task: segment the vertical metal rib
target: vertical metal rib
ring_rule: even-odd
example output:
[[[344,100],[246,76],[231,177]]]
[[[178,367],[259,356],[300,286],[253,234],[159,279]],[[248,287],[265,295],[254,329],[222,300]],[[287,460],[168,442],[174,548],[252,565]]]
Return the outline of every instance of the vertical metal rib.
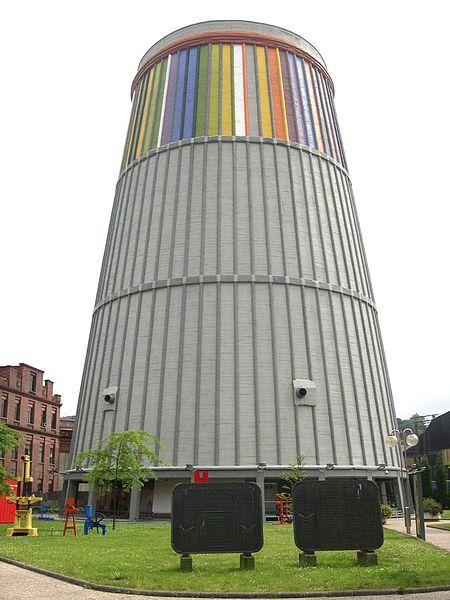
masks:
[[[125,274],[127,263],[130,244],[131,235],[132,227],[138,192],[138,187],[140,178],[141,170],[141,163],[139,163],[137,170],[136,179],[136,183],[132,200],[129,200],[131,205],[131,213],[129,219],[129,223],[127,232],[125,238],[125,247],[123,251],[123,264],[122,271],[120,277],[120,281],[118,289],[123,289],[124,285],[125,278]],[[121,257],[119,253],[118,258],[116,276],[118,272]]]
[[[238,317],[239,309],[238,282],[233,282],[233,316],[234,324],[233,333],[234,355],[234,422],[235,420],[234,435],[235,463],[239,465],[240,457],[240,443],[239,439],[240,431],[240,425],[239,420],[240,416],[239,403],[240,402],[239,393],[239,347],[238,338],[239,334]],[[232,150],[233,150],[232,157],[232,187],[233,231],[233,274],[239,273],[238,260],[238,250],[237,237],[238,231],[237,208],[237,172],[236,145],[233,141]],[[221,299],[218,303],[218,326],[220,325],[221,315],[219,311],[221,307]],[[220,359],[216,361],[216,377],[220,372]],[[216,397],[216,407],[220,405],[220,393]],[[218,298],[220,298],[220,282],[218,285]],[[217,459],[219,462],[219,449],[217,446]],[[217,343],[217,349],[220,349],[220,343]],[[220,431],[218,423],[216,428]]]
[[[366,372],[363,355],[363,349],[356,315],[355,304],[358,300],[351,299],[350,302],[352,310],[354,329],[356,336],[360,366],[359,370],[362,376],[364,388],[364,395],[366,402],[366,407],[369,423],[370,434],[375,464],[378,464],[378,459],[377,446],[375,438],[374,425],[373,426],[374,421],[371,408]]]
[[[280,169],[278,162],[278,148],[274,144],[273,149],[273,155],[276,178],[276,187],[278,206],[278,211],[280,227],[283,268],[284,274],[288,275],[289,271],[287,266],[286,251],[286,242],[284,234],[285,228],[283,213],[279,175]],[[290,303],[289,290],[288,286],[284,288],[287,312],[289,348],[290,364],[290,379],[293,380],[295,376],[294,346],[292,336],[292,324]],[[296,458],[300,453],[298,411],[295,410],[295,405],[292,405],[292,410],[294,421],[294,426],[296,446]],[[286,158],[290,169],[291,167],[290,160]],[[289,170],[290,180],[290,184],[292,175],[291,170]],[[296,237],[297,251],[298,249],[298,237]],[[276,366],[276,359],[273,365]],[[278,388],[278,380],[276,384]],[[281,458],[280,462],[284,462]],[[281,438],[280,445],[281,447]],[[274,333],[275,336],[275,328]],[[280,428],[281,431],[281,423]]]
[[[107,251],[108,251],[108,255],[105,264],[103,279],[99,295],[99,299],[108,295],[109,283],[111,276],[111,270],[114,251],[119,227],[121,223],[123,207],[126,203],[127,190],[129,185],[131,184],[131,174],[128,170],[122,177],[122,183],[120,195],[114,215],[114,222],[113,226]]]
[[[121,176],[116,185],[115,196],[111,212],[110,219],[102,263],[96,297],[96,303],[100,300],[104,284],[105,272],[111,248],[111,240],[115,224],[116,224],[116,214],[119,203],[120,204],[122,193],[122,188],[125,178]]]
[[[98,416],[98,406],[100,398],[100,394],[102,389],[103,377],[103,371],[105,363],[105,356],[107,344],[110,341],[110,352],[109,363],[107,367],[107,372],[106,381],[108,381],[110,372],[115,342],[115,338],[117,327],[118,316],[120,307],[120,300],[111,306],[106,324],[106,329],[104,336],[105,343],[104,344],[96,392],[94,410],[94,415]],[[90,441],[88,445],[89,449],[93,447],[94,429],[92,426],[90,434]],[[115,314],[112,337],[110,336],[111,317],[114,309]],[[98,440],[101,441],[103,433],[103,419]]]
[[[367,464],[367,459],[365,447],[365,436],[362,427],[361,414],[358,389],[356,382],[354,361],[351,346],[350,335],[347,314],[345,306],[345,301],[343,295],[340,295],[341,305],[341,309],[343,318],[346,342],[349,362],[351,374],[353,391],[355,400],[355,407],[357,415],[357,421],[360,445],[362,454],[363,464]]]
[[[123,241],[124,241],[124,236],[125,226],[130,207],[130,199],[132,186],[137,184],[139,170],[139,166],[137,172],[133,170],[125,204],[125,215],[121,219],[121,225],[119,229],[118,241],[116,237],[117,251],[116,260],[114,261],[114,255],[113,255],[111,263],[111,271],[112,284],[109,293],[114,293],[117,289],[116,287]],[[114,268],[113,266],[113,262],[115,262]]]
[[[78,444],[80,423],[83,418],[84,422],[84,413],[88,403],[85,399],[85,394],[88,382],[88,377],[91,373],[91,367],[93,354],[94,341],[97,336],[98,328],[98,323],[100,316],[98,312],[93,315],[87,349],[85,362],[80,389],[76,414],[74,430],[72,435],[73,443],[71,444],[69,456],[68,465],[71,465],[74,457],[74,450]]]
[[[369,342],[366,325],[362,304],[360,301],[359,306],[359,312],[364,338],[364,347],[367,354],[367,360],[369,367],[372,384],[373,393],[377,415],[377,419],[382,451],[385,465],[387,462],[386,446],[383,438],[385,438],[382,425],[383,421],[380,410],[380,402],[384,415],[384,421],[386,428],[388,428],[387,421],[387,417],[384,404],[382,401],[382,390],[380,378],[378,373],[379,394],[377,390],[376,379],[374,372],[374,357],[371,346]],[[375,361],[375,368],[379,367]]]
[[[251,317],[252,339],[252,355],[253,377],[253,397],[255,425],[255,454],[257,463],[261,462],[261,447],[259,399],[258,365],[256,347],[256,298],[255,281],[251,282]],[[253,192],[251,154],[250,144],[246,142],[246,159],[248,178],[249,225],[250,239],[250,258],[251,272],[255,274],[255,244],[254,237]]]
[[[121,384],[121,380],[124,356],[128,327],[130,309],[131,297],[129,296],[125,300],[126,304],[126,308],[125,317],[123,321],[124,324],[122,338],[120,346],[120,354],[119,363],[115,379],[116,383],[120,391]],[[120,408],[125,400],[125,398],[122,399],[119,393],[119,397],[116,401],[116,406],[113,415],[112,423],[111,428],[111,432],[115,432],[116,426],[117,413]],[[109,382],[110,377],[108,377],[108,386]],[[121,430],[123,426],[121,423]],[[116,329],[117,327],[117,321],[116,323]]]
[[[269,282],[269,309],[271,337],[271,343],[273,374],[272,373],[273,380],[275,423],[275,441],[278,464],[281,464],[281,449],[280,442],[281,438],[280,425],[280,410],[278,392],[277,372],[275,367],[276,363],[276,345],[274,325],[273,306],[273,297],[272,284]],[[259,146],[260,167],[262,175],[261,181],[262,185],[262,195],[264,207],[264,217],[266,240],[266,250],[268,270],[270,275],[272,272],[271,241],[270,230],[268,220],[268,204],[269,200],[267,196],[265,174],[264,176],[265,168],[263,154],[263,148]]]
[[[136,227],[136,232],[134,248],[133,253],[133,257],[131,263],[130,276],[129,274],[128,286],[132,286],[134,284],[136,267],[137,253],[140,237],[144,204],[147,200],[147,189],[148,175],[150,162],[148,159],[144,167],[145,171],[144,179],[142,186],[142,191],[140,195],[139,212],[138,221]]]

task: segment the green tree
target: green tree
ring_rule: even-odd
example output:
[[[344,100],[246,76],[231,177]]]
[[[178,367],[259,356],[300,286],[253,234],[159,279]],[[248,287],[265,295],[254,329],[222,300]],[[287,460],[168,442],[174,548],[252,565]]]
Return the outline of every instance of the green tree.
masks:
[[[146,463],[162,462],[158,455],[149,448],[149,444],[160,448],[159,440],[153,435],[141,430],[131,430],[111,434],[104,440],[100,442],[98,449],[91,449],[78,454],[75,461],[77,467],[87,467],[91,469],[86,476],[86,481],[94,486],[99,491],[111,491],[113,503],[113,529],[115,529],[117,507],[120,491],[129,491],[135,487],[141,488],[149,478],[157,479],[155,473]]]
[[[425,431],[427,424],[426,417],[422,415],[415,413],[408,419],[403,419],[397,418],[397,429],[402,432],[404,429],[408,428],[412,429],[415,434],[419,435]]]
[[[416,462],[417,468],[424,468],[421,474],[422,478],[422,494],[423,498],[431,498],[433,490],[432,489],[432,473],[430,464],[427,455],[419,458]]]
[[[304,456],[299,454],[296,458],[296,464],[289,465],[289,473],[282,478],[283,484],[284,482],[283,488],[288,493],[292,493],[292,489],[296,483],[304,480],[307,476],[305,473],[303,466],[304,460]]]
[[[436,500],[444,506],[447,506],[448,496],[447,471],[443,463],[442,455],[443,454],[439,453],[436,460],[435,469],[435,479],[436,485],[435,496]]]
[[[14,447],[18,446],[20,438],[19,433],[9,428],[2,422],[0,422],[0,455],[3,455]],[[0,463],[0,495],[11,494],[11,487],[6,483],[6,479],[10,479],[14,477],[4,469],[3,463]]]
[[[293,513],[292,491],[295,484],[306,479],[307,475],[305,474],[303,466],[304,460],[304,455],[298,454],[296,458],[296,463],[289,466],[289,473],[280,479],[283,483],[282,489],[284,490],[281,495],[283,499],[287,504],[290,515],[294,514]]]
[[[411,426],[410,426],[416,435],[420,435],[424,432],[427,427],[427,422],[426,417],[417,413],[414,413],[410,418]]]

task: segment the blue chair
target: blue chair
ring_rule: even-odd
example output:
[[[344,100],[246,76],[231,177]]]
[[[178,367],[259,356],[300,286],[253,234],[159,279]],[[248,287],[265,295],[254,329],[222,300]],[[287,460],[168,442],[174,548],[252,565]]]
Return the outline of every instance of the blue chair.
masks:
[[[55,520],[53,519],[55,518],[51,516],[46,514],[46,512],[47,508],[44,503],[41,503],[39,507],[39,513],[38,520],[51,521]]]
[[[92,505],[87,505],[85,510],[86,518],[84,526],[84,534],[87,536],[90,530],[96,528],[98,534],[100,528],[102,532],[102,535],[106,535],[106,524],[100,523],[107,517],[102,513],[96,512],[94,517],[93,515],[93,509]]]

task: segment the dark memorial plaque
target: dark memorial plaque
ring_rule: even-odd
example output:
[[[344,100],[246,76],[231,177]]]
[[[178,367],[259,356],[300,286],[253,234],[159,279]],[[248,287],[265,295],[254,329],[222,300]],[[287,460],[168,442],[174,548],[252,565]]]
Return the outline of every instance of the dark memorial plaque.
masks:
[[[383,532],[378,487],[374,482],[366,480],[341,480],[335,479],[326,481],[307,480],[297,483],[293,489],[293,517],[295,545],[306,553],[324,550],[375,550],[383,545]]]
[[[256,483],[244,482],[242,483],[231,483],[179,484],[174,487],[172,494],[172,517],[171,540],[172,548],[179,554],[204,553],[241,553],[248,554],[259,551],[263,545],[262,500],[261,490]]]

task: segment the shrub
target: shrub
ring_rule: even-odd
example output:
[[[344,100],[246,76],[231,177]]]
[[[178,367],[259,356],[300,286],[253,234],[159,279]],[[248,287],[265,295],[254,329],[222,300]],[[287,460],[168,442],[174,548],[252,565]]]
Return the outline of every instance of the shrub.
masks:
[[[425,498],[423,502],[423,505],[424,511],[433,515],[436,516],[441,513],[442,513],[442,507],[437,501],[432,498]]]
[[[444,504],[446,503],[448,493],[447,474],[447,470],[443,463],[442,455],[438,454],[435,467],[436,494],[436,499],[439,503]]]
[[[389,506],[385,504],[381,504],[381,512],[384,519],[387,519],[391,517],[392,515],[392,508]]]

